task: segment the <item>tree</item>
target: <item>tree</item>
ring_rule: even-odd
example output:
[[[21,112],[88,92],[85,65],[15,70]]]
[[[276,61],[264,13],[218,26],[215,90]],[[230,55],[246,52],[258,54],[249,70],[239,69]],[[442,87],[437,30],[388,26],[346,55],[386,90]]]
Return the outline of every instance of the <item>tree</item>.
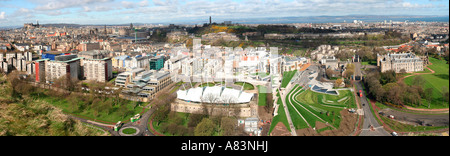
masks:
[[[344,77],[346,78],[350,78],[351,76],[355,74],[354,64],[353,67],[354,68],[347,68],[344,73]],[[351,65],[352,65],[352,64],[348,64]]]
[[[416,86],[424,87],[426,81],[425,80],[422,76],[418,75],[419,76],[414,77],[412,84]]]
[[[417,107],[421,105],[421,96],[419,94],[418,90],[415,88],[410,86],[406,86],[405,88],[406,90],[403,95],[404,101],[404,103],[410,103],[412,105],[416,105]]]
[[[213,122],[213,121],[208,118],[204,118],[195,128],[194,131],[194,135],[197,136],[212,136],[214,134],[216,125]]]
[[[389,102],[393,104],[402,106],[403,104],[403,89],[399,84],[395,83],[390,83],[385,85],[384,84],[383,88],[385,91],[385,93],[384,98],[385,98],[387,102]]]
[[[35,91],[35,87],[22,80],[23,79],[19,78],[20,74],[21,73],[17,71],[13,71],[7,75],[8,86],[10,90],[11,96],[12,97],[16,99],[22,99],[22,95],[27,95]]]
[[[178,127],[177,124],[173,123],[169,124],[167,128],[168,128],[167,131],[169,133],[172,135],[175,135],[176,134],[178,130],[177,131]]]
[[[396,74],[394,70],[388,70],[388,71],[381,73],[381,77],[380,81],[382,85],[383,83],[383,85],[389,83],[395,82],[397,81],[396,76]]]
[[[343,80],[341,79],[337,79],[335,82],[334,87],[336,87],[336,88],[340,86],[342,84]]]
[[[209,93],[205,95],[204,98],[201,99],[203,104],[203,102],[207,103],[211,103],[211,104],[219,102],[218,99],[219,101],[219,97],[214,94],[210,93]]]
[[[223,117],[220,124],[221,125],[222,135],[225,136],[231,136],[235,135],[236,131],[236,123],[237,123],[236,119],[233,119],[229,117]]]
[[[108,99],[102,103],[101,107],[101,111],[104,112],[106,111],[106,113],[108,116],[113,107],[113,99],[110,98]]]
[[[445,86],[444,85],[441,89],[442,91],[443,100],[443,104],[444,106],[446,101],[448,105],[449,99],[449,88]]]
[[[155,111],[154,121],[156,121],[157,125],[159,125],[161,121],[165,120],[167,117],[170,111],[170,108],[168,106],[164,105],[160,107]]]
[[[202,119],[207,117],[206,115],[202,114],[190,114],[189,117],[188,127],[196,127],[202,120]]]
[[[385,96],[385,91],[381,84],[380,83],[376,75],[378,74],[370,73],[364,80],[368,89],[369,93],[372,97],[376,98],[377,101],[386,101]]]
[[[329,78],[334,77],[333,74],[334,76],[334,72],[331,68],[327,68],[329,69],[326,69],[326,76]]]
[[[428,108],[430,108],[432,98],[433,92],[433,88],[426,88],[424,92],[424,98],[427,100],[428,104]]]
[[[76,90],[77,82],[78,84],[78,79],[74,78],[73,78],[69,75],[65,74],[67,75],[64,75],[55,80],[54,83],[56,86],[61,88],[62,89],[70,91],[74,91]]]
[[[95,98],[92,103],[91,105],[91,109],[92,109],[95,111],[93,112],[94,116],[98,116],[99,111],[100,113],[101,107],[101,103],[102,103],[101,99],[97,98]]]
[[[345,82],[346,87],[352,87],[352,84],[350,79],[344,79],[344,84]]]
[[[177,125],[177,129],[176,134],[177,134],[181,136],[186,136],[187,135],[189,130],[188,129],[188,128],[182,125]]]

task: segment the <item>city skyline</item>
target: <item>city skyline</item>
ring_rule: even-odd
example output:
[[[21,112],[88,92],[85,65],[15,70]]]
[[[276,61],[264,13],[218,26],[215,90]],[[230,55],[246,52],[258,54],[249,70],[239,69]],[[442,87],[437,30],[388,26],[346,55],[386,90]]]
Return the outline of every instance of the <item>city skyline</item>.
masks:
[[[442,0],[373,0],[363,1],[351,0],[347,1],[313,0],[302,1],[296,0],[192,0],[86,0],[68,0],[64,1],[50,0],[22,0],[18,1],[6,0],[0,0],[0,26],[19,26],[25,23],[35,22],[39,19],[39,23],[62,23],[85,24],[112,24],[135,23],[178,23],[188,21],[200,23],[207,23],[209,16],[213,16],[214,22],[222,22],[226,20],[249,18],[292,17],[311,16],[335,16],[358,15],[441,15],[448,16],[449,2]]]

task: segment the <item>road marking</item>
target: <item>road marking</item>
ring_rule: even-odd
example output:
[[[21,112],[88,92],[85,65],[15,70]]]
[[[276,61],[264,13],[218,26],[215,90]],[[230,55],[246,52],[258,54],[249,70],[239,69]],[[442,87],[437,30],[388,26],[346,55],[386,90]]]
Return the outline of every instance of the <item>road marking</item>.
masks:
[[[381,129],[384,127],[382,126],[378,126],[380,127],[369,128],[361,129],[363,130],[367,130],[365,131],[369,130],[367,131],[372,131],[372,128],[374,130]]]
[[[357,111],[356,111],[358,115],[364,115],[364,110],[362,109],[357,109]]]

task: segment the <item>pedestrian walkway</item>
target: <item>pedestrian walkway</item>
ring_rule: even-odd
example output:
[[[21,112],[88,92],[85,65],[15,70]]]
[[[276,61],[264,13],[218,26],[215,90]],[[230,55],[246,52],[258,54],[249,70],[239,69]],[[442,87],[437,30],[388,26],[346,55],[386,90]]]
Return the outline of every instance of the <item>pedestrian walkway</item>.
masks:
[[[284,92],[282,92],[278,87],[278,90],[280,94],[281,98],[284,108],[287,119],[291,130],[291,135],[293,136],[297,136],[296,130],[294,126],[290,115],[289,112],[288,108],[285,101],[286,96],[285,96]]]

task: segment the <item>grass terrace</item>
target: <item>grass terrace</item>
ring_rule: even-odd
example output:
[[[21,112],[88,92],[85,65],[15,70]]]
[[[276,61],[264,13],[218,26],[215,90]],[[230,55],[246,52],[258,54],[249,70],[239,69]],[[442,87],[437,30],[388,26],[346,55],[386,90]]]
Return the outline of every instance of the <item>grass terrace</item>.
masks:
[[[340,125],[341,118],[340,113],[343,109],[350,108],[356,108],[355,98],[350,90],[339,90],[339,95],[333,95],[325,94],[314,92],[310,90],[302,90],[297,84],[289,94],[286,101],[295,127],[298,129],[302,129],[311,126],[312,128],[316,126],[316,122],[328,123],[335,128],[338,129]]]
[[[445,60],[441,60],[434,58],[430,57],[429,60],[433,65],[429,65],[428,67],[436,72],[433,74],[419,75],[424,78],[425,82],[423,89],[429,88],[433,88],[433,92],[432,97],[430,108],[432,109],[447,108],[449,107],[449,105],[443,103],[443,96],[442,87],[446,86],[448,90],[449,86],[449,65],[445,63],[447,62]],[[404,82],[409,85],[412,85],[413,79],[418,76],[412,76],[404,79]],[[428,108],[428,104],[429,102],[424,99],[422,99],[422,105],[418,108]],[[414,107],[416,107],[415,104]]]

